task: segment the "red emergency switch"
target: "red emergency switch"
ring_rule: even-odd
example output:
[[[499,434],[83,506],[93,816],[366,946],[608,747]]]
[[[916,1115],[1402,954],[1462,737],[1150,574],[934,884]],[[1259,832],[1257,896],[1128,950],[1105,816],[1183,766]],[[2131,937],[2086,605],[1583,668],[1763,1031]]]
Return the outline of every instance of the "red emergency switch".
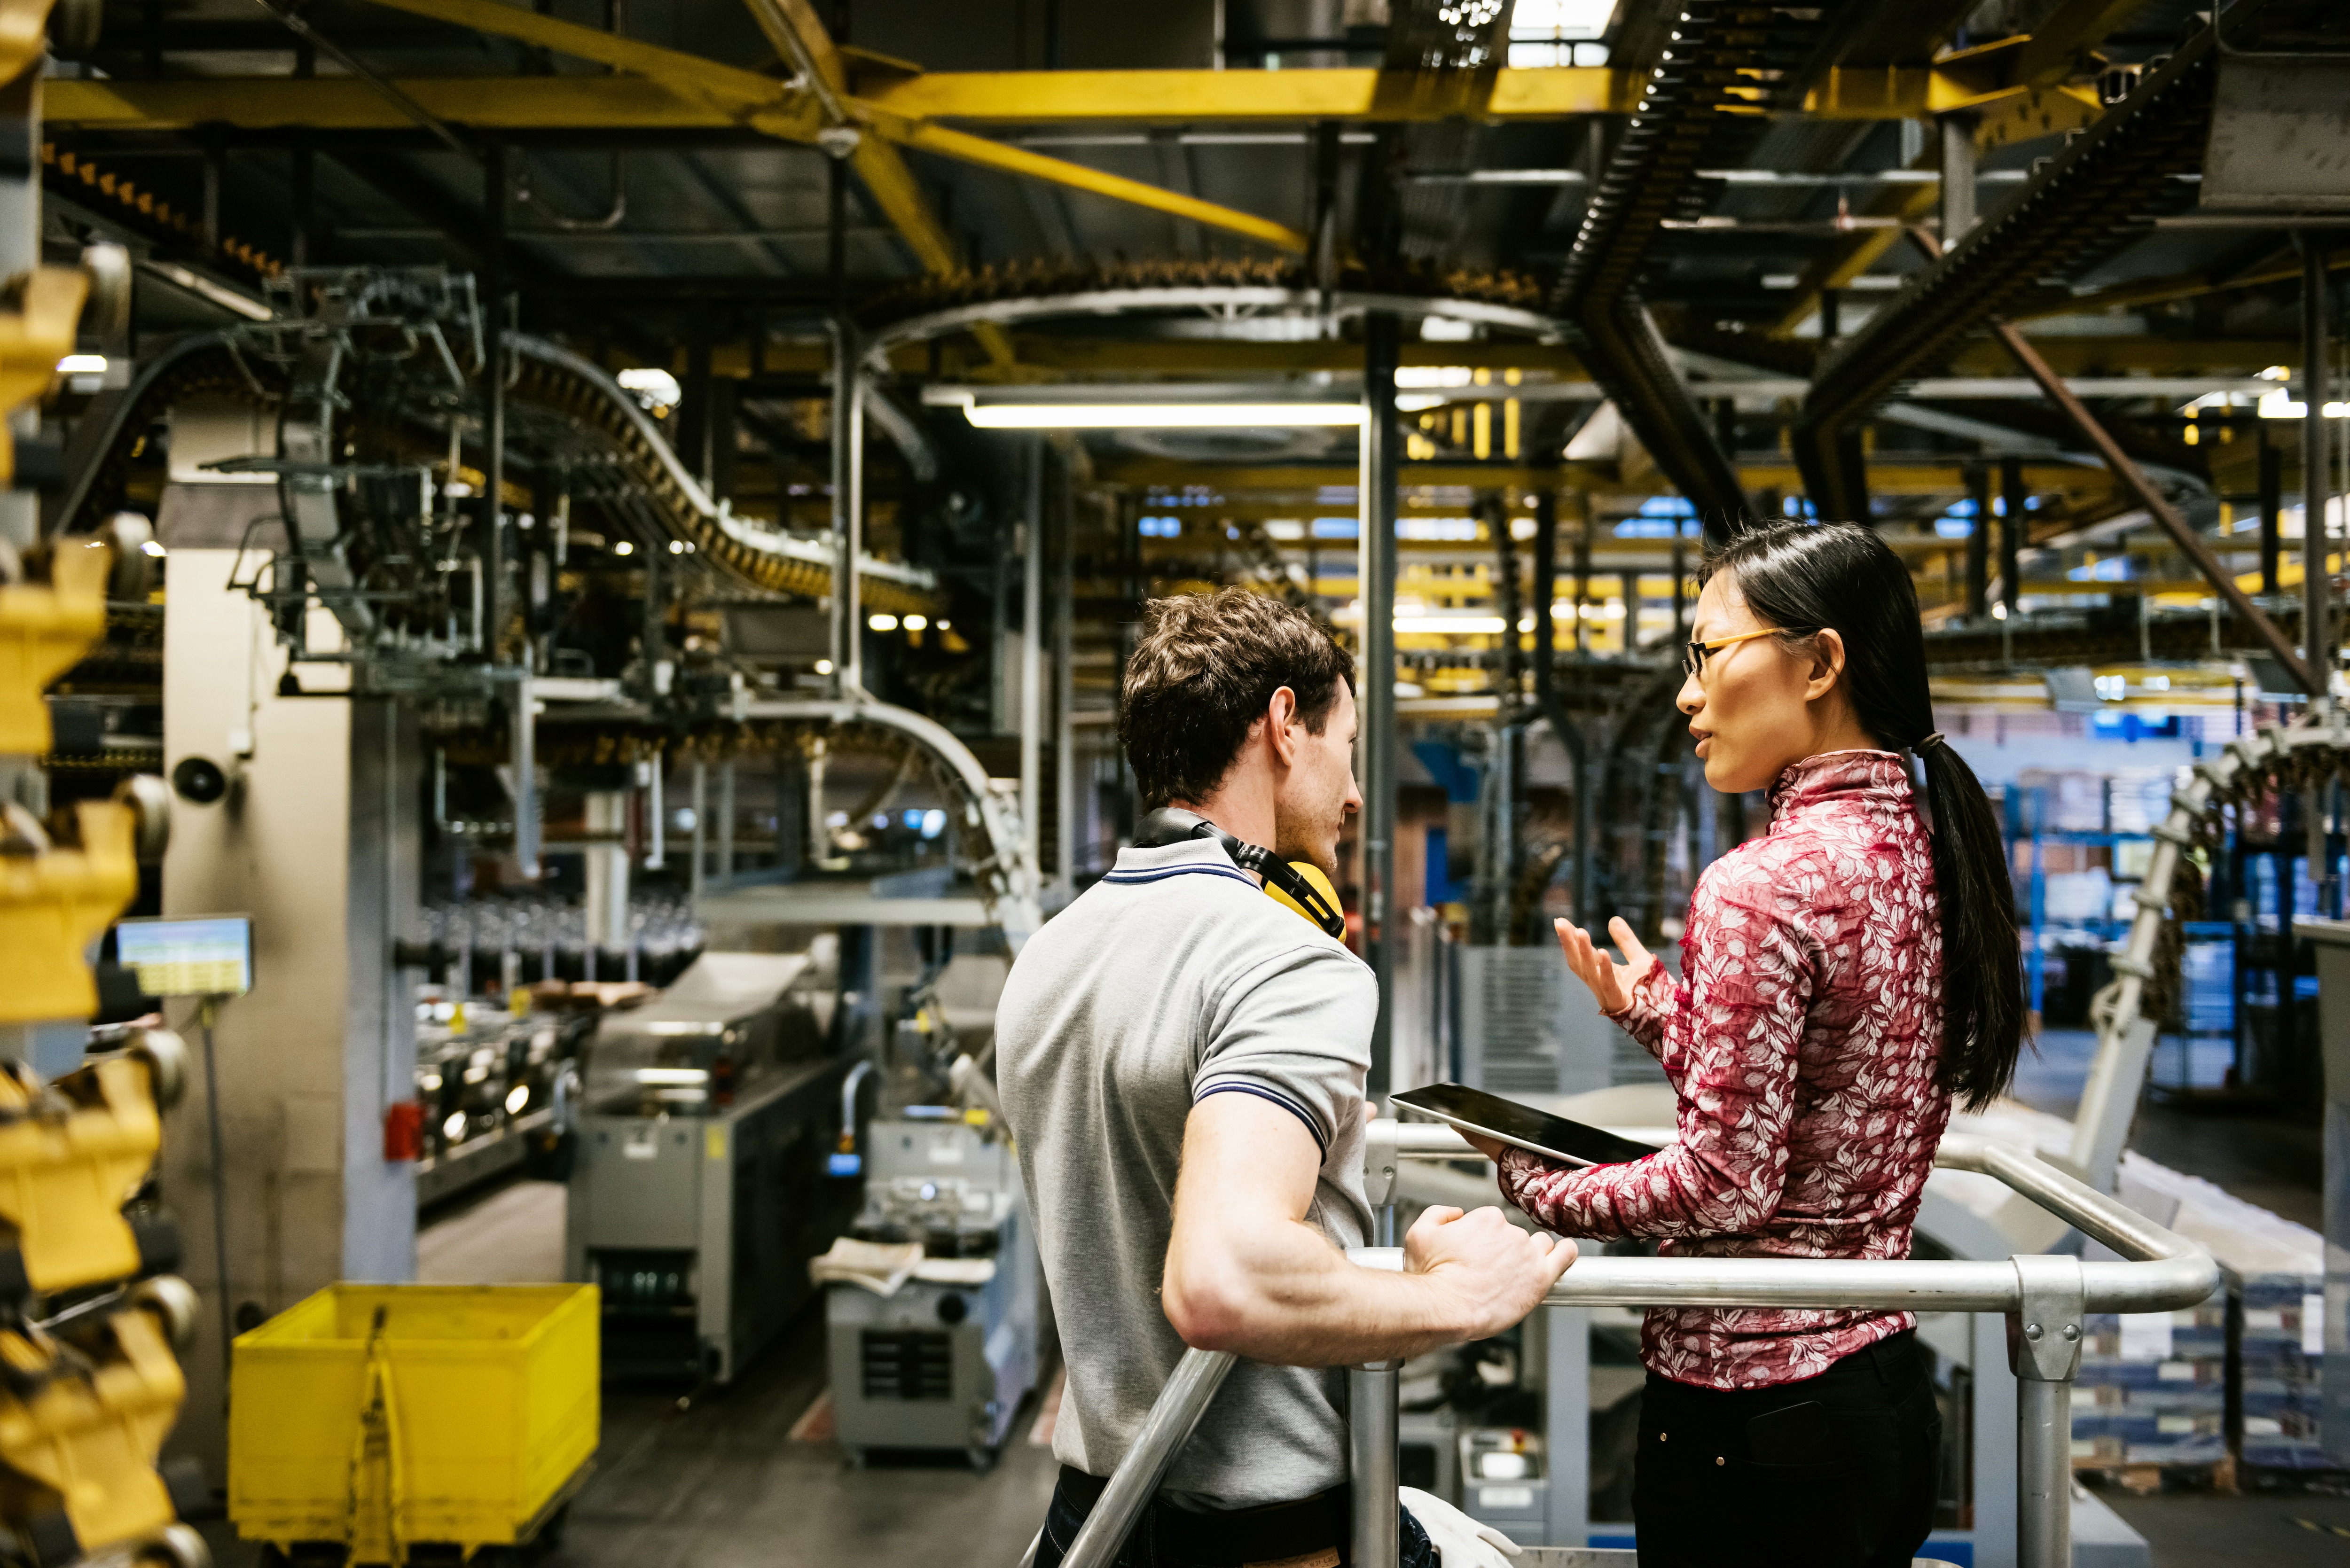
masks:
[[[421,1157],[422,1149],[423,1109],[417,1100],[395,1102],[387,1107],[384,1121],[384,1158],[388,1162],[414,1161]]]

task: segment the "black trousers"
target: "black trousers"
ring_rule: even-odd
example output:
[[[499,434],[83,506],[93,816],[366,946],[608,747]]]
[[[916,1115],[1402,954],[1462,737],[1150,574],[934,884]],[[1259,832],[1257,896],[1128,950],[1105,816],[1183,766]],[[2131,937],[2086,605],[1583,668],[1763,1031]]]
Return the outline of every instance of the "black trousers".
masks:
[[[1342,1487],[1311,1499],[1230,1512],[1195,1513],[1156,1500],[1146,1510],[1114,1560],[1118,1568],[1239,1568],[1251,1563],[1320,1560],[1343,1565],[1350,1563],[1348,1490]],[[1058,1568],[1107,1482],[1064,1465],[1039,1540],[1034,1568]],[[1438,1568],[1437,1555],[1424,1531],[1408,1511],[1399,1510],[1399,1568]]]
[[[1644,1390],[1632,1501],[1641,1568],[1717,1568],[1722,1564],[1786,1564],[1790,1568],[1907,1568],[1929,1532],[1938,1492],[1940,1426],[1932,1384],[1912,1333],[1903,1333],[1846,1356],[1816,1377],[1762,1389],[1722,1391],[1680,1384],[1650,1372]]]

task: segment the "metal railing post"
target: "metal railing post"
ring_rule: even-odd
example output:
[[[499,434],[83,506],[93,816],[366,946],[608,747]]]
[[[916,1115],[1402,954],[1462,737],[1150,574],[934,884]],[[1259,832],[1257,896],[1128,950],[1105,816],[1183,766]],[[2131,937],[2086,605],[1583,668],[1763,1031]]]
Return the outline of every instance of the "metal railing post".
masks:
[[[1398,1568],[1400,1543],[1398,1495],[1398,1466],[1400,1362],[1390,1361],[1349,1367],[1347,1376],[1349,1401],[1349,1466],[1353,1568]]]
[[[2063,1255],[2022,1255],[2012,1258],[2020,1290],[2019,1310],[2009,1318],[2012,1362],[2017,1378],[2017,1430],[2018,1560],[2020,1568],[2069,1568],[2071,1562],[2071,1389],[2081,1363],[2085,1291],[2080,1259]]]
[[[1231,1353],[1187,1349],[1124,1459],[1120,1460],[1063,1560],[1063,1568],[1109,1568],[1133,1526],[1152,1498],[1236,1360]]]
[[[1550,1307],[1690,1305],[2005,1314],[2017,1383],[2017,1554],[2018,1568],[2069,1568],[2071,1487],[2070,1389],[2079,1369],[2085,1313],[2167,1312],[2207,1299],[2220,1275],[2209,1252],[2028,1151],[1955,1133],[1941,1139],[1937,1167],[1985,1173],[2118,1254],[2121,1261],[2084,1262],[2073,1256],[2018,1256],[2001,1261],[1595,1256],[1581,1259],[1545,1297]],[[1067,1568],[1106,1568],[1155,1491],[1234,1358],[1196,1350],[1186,1354],[1065,1560]],[[1399,1363],[1379,1363],[1349,1368],[1348,1443],[1353,1490],[1351,1537],[1357,1568],[1396,1568],[1400,1540],[1396,1504]],[[1366,1128],[1366,1192],[1376,1210],[1392,1202],[1400,1160],[1466,1158],[1471,1147],[1451,1128],[1376,1119]],[[1365,1268],[1402,1270],[1400,1248],[1352,1248],[1349,1260]],[[1613,1128],[1620,1134],[1662,1143],[1669,1129]],[[1997,1531],[2002,1521],[1987,1511],[1978,1524]],[[1391,1218],[1378,1233],[1392,1236]]]

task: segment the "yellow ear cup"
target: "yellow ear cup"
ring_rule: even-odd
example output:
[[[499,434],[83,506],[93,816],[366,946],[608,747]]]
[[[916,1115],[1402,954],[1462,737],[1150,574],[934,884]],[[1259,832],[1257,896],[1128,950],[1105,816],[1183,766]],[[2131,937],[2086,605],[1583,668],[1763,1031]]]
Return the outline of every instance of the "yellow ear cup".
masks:
[[[1334,911],[1342,909],[1338,894],[1328,877],[1319,867],[1309,862],[1293,861],[1290,865],[1319,892]],[[1264,889],[1274,899],[1295,912],[1320,929],[1320,922],[1294,898],[1268,882]]]

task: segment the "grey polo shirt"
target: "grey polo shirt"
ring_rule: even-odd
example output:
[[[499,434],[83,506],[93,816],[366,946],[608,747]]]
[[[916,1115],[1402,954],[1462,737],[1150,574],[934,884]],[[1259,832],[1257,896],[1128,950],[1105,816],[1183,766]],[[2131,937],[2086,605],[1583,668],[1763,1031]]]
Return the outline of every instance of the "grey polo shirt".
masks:
[[[1103,1478],[1121,1460],[1184,1349],[1159,1300],[1185,1123],[1194,1103],[1215,1093],[1252,1094],[1292,1115],[1323,1156],[1308,1220],[1337,1248],[1365,1244],[1371,1221],[1362,1183],[1363,1096],[1378,1001],[1373,973],[1341,944],[1270,898],[1212,842],[1121,851],[1116,867],[1026,943],[1009,976],[997,1016],[998,1084],[1018,1150],[1069,1376],[1054,1448],[1062,1462]],[[1347,1478],[1342,1372],[1241,1363],[1169,1473],[1165,1494],[1182,1506],[1231,1510],[1307,1497]]]

